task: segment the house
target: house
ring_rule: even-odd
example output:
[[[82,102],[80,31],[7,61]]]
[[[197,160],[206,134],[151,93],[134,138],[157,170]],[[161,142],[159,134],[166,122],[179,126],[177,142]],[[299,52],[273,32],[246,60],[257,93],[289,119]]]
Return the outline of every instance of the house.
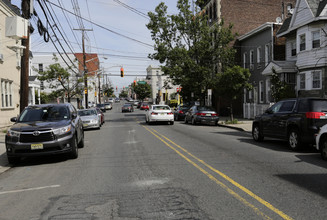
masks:
[[[173,85],[169,79],[169,77],[164,75],[160,67],[152,66],[151,65],[145,70],[147,71],[147,75],[146,79],[149,85],[151,85],[151,90],[152,92],[150,101],[156,104],[162,104],[166,103],[166,105],[170,99],[171,101],[171,94],[172,94],[176,93],[177,89],[180,86]]]
[[[274,101],[271,95],[271,80],[272,68],[273,68],[288,81],[289,84],[295,85],[295,77],[296,69],[292,66],[295,62],[285,62],[285,39],[281,38],[277,39],[276,34],[281,28],[281,24],[271,22],[267,22],[262,25],[239,37],[238,40],[238,45],[240,48],[242,68],[248,68],[251,74],[249,81],[253,85],[253,89],[249,91],[245,90],[243,100],[243,114],[244,118],[253,118],[258,114],[263,113],[271,104]]]
[[[238,34],[238,36],[242,36],[256,29],[261,25],[270,22],[283,21],[287,16],[289,11],[294,7],[296,0],[289,0],[285,1],[275,0],[268,1],[254,0],[249,1],[229,0],[207,0],[199,6],[206,11],[205,12],[208,17],[208,23],[213,24],[219,22],[223,19],[225,25],[233,24],[233,32]],[[222,98],[214,93],[214,97],[213,104],[218,111],[222,114],[224,109],[227,107]],[[235,59],[236,64],[242,66],[242,53],[241,48],[238,44],[237,40],[230,46],[234,46],[237,51]],[[234,115],[243,115],[243,106],[241,100],[236,100],[233,104]],[[263,44],[262,51],[263,51],[265,47]]]
[[[327,37],[327,1],[311,0],[298,0],[295,6],[293,16],[284,22],[280,31],[278,32],[277,37],[286,37],[286,62],[293,62],[292,68],[296,68],[296,84],[295,88],[297,97],[314,97],[327,98],[326,66],[327,56],[327,49],[326,45]]]
[[[10,118],[18,115],[20,111],[19,104],[20,106],[20,68],[21,54],[22,50],[20,48],[21,42],[20,38],[16,38],[8,37],[6,26],[6,18],[18,16],[20,10],[15,7],[7,0],[2,0],[0,3],[0,84],[1,91],[0,102],[0,128],[5,127],[11,125]]]

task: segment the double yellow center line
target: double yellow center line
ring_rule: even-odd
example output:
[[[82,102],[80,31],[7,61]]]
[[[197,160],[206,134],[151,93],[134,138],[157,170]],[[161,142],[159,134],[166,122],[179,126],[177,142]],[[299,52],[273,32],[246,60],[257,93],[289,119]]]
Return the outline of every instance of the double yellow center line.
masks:
[[[184,148],[177,144],[154,129],[150,128],[146,126],[142,126],[149,132],[162,142],[195,167],[203,173],[209,178],[245,205],[253,209],[256,214],[263,217],[265,219],[271,219],[271,218],[259,210],[259,209],[242,197],[236,192],[227,186],[200,166],[195,161],[196,161],[208,168],[239,189],[250,196],[269,209],[277,214],[284,219],[288,220],[292,220],[292,218],[273,206],[268,202],[258,196],[232,179],[226,175],[192,154]]]

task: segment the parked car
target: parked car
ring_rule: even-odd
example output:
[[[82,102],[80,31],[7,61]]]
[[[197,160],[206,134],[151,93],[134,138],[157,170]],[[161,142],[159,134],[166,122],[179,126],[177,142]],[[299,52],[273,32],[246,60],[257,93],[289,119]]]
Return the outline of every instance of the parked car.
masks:
[[[140,101],[134,100],[133,105],[134,106],[136,106],[137,108],[137,106],[139,102]]]
[[[120,102],[120,99],[119,98],[115,98],[115,102],[118,103]]]
[[[18,163],[21,157],[50,155],[67,153],[73,158],[78,158],[78,148],[84,147],[84,134],[82,122],[74,106],[68,103],[66,104],[48,104],[28,106],[22,112],[18,118],[16,116],[10,119],[14,123],[8,131],[5,137],[6,150],[9,163],[13,164]]]
[[[106,112],[106,108],[105,104],[97,104],[96,107],[100,108],[102,112]]]
[[[103,125],[105,122],[105,118],[104,114],[100,108],[96,108],[98,115],[100,118],[101,125]]]
[[[307,98],[294,98],[280,101],[269,108],[261,115],[255,117],[252,127],[252,136],[255,141],[262,141],[265,137],[269,137],[287,140],[289,147],[293,150],[297,150],[305,144],[316,144],[316,136],[318,133],[319,129],[327,123],[327,99]]]
[[[195,105],[191,107],[185,114],[184,122],[186,123],[190,122],[194,125],[198,123],[205,124],[209,124],[218,125],[219,117],[218,118],[218,113],[212,107],[208,106],[199,106]]]
[[[142,110],[149,110],[150,103],[149,105],[149,103],[143,103],[145,102],[141,103],[140,108]]]
[[[176,121],[180,120],[184,120],[185,116],[185,114],[190,108],[190,106],[178,105],[176,109],[174,111],[174,120]]]
[[[105,107],[106,110],[111,110],[112,108],[112,103],[108,102],[106,102],[104,103]]]
[[[146,110],[146,114],[145,119],[147,121],[145,122],[150,124],[156,122],[167,122],[171,124],[169,125],[173,125],[174,123],[174,115],[171,109],[168,105],[151,105],[149,109],[150,110]]]
[[[134,110],[133,105],[131,103],[127,103],[123,105],[122,108],[122,112],[133,112]]]
[[[89,109],[84,109],[78,110],[78,113],[81,118],[83,122],[83,129],[91,129],[93,128],[100,129],[101,123],[101,119],[98,114],[96,109],[95,108],[91,108]]]

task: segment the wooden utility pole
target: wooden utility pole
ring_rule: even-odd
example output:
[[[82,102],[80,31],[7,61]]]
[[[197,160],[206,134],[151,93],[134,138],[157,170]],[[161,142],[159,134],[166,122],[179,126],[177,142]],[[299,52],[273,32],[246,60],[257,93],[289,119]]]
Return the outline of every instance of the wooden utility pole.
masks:
[[[23,55],[21,58],[21,68],[20,87],[20,112],[22,112],[27,105],[28,107],[29,87],[29,64],[30,38],[30,34],[29,25],[27,28],[27,39],[22,39],[22,44],[25,48],[23,51]],[[22,14],[23,18],[28,19],[29,17],[29,9],[30,11],[29,5],[27,0],[22,0]]]
[[[85,92],[84,91],[85,99],[85,108],[88,108],[88,88],[87,75],[86,60],[85,45],[84,41],[85,37],[84,38],[85,31],[94,31],[91,29],[86,29],[82,28],[84,29],[72,29],[75,30],[81,30],[82,32],[82,42],[83,58],[83,66],[84,74],[83,72],[84,82],[84,90]]]

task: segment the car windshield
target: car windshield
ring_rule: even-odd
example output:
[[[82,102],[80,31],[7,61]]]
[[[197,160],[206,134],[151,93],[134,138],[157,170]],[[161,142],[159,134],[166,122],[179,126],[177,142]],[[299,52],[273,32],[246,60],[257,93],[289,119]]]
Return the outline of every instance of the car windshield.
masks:
[[[122,107],[131,107],[131,104],[126,104]]]
[[[92,110],[94,109],[90,110],[82,110],[78,111],[78,115],[83,116],[97,115],[97,114],[96,110]]]
[[[170,110],[169,106],[153,106],[153,110]]]
[[[29,107],[24,110],[19,118],[19,122],[41,121],[62,120],[67,119],[71,116],[68,110],[65,106],[44,106],[46,107],[32,106],[34,107]]]

